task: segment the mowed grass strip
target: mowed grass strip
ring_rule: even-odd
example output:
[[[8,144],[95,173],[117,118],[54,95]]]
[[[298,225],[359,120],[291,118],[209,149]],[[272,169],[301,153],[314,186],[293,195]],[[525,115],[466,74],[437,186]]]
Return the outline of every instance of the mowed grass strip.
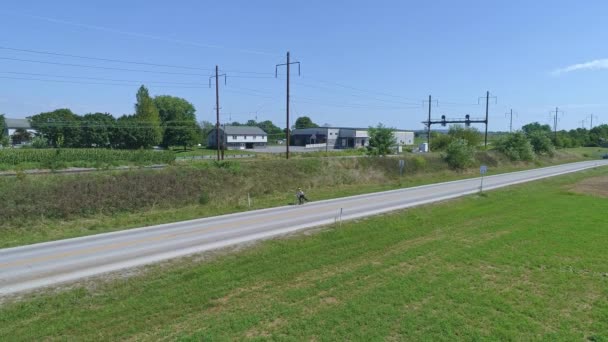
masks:
[[[89,283],[56,293],[40,293],[17,300],[6,300],[0,307],[0,340],[222,340],[465,340],[478,339],[501,340],[604,340],[608,338],[608,225],[606,219],[608,199],[595,194],[571,193],[572,186],[587,178],[608,175],[608,168],[603,168],[540,181],[431,206],[427,206],[327,228],[315,233],[264,242],[239,252],[219,255],[203,261],[194,257],[150,267],[135,276]]]

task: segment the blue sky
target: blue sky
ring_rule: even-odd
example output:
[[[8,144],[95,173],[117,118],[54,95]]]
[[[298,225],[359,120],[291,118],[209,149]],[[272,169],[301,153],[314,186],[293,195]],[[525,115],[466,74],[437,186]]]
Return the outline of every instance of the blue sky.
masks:
[[[269,119],[280,125],[285,125],[285,75],[274,78],[275,64],[285,62],[285,51],[290,50],[293,59],[301,62],[302,75],[292,74],[292,118],[308,114],[316,123],[338,126],[369,126],[381,122],[392,127],[421,129],[427,114],[422,102],[430,93],[439,102],[433,104],[433,117],[483,116],[484,106],[477,103],[488,89],[498,100],[490,104],[490,130],[507,130],[509,121],[504,114],[513,107],[515,128],[532,121],[549,123],[549,112],[560,106],[560,128],[574,128],[594,113],[594,124],[608,121],[608,100],[605,93],[608,76],[608,26],[604,24],[608,13],[608,1],[438,1],[426,2],[400,1],[172,1],[50,1],[4,0],[0,15],[0,111],[11,117],[23,117],[63,107],[70,108],[77,113],[108,112],[116,116],[132,113],[138,83],[146,84],[153,95],[167,94],[185,98],[195,105],[199,120],[214,121],[214,89],[208,89],[208,76],[216,64],[228,75],[227,86],[222,85],[220,93],[222,120]],[[10,50],[17,49],[197,68],[189,69],[111,62]],[[96,68],[49,64],[48,62],[92,66]]]

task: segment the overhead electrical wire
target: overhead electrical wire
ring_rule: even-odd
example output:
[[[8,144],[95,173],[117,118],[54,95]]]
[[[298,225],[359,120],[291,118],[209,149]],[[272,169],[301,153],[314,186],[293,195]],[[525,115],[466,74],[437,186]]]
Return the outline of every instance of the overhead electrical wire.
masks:
[[[75,67],[108,70],[122,71],[133,72],[152,73],[163,74],[180,75],[191,76],[200,76],[209,77],[209,74],[182,73],[180,72],[158,71],[150,70],[135,69],[131,69],[111,67],[98,66],[78,64],[44,61],[5,57],[0,57],[1,60],[9,60],[14,61],[35,63],[46,64]]]

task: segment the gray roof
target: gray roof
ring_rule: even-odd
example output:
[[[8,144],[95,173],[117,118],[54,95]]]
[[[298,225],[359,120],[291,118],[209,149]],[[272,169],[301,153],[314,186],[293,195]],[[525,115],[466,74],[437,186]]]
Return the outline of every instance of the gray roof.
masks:
[[[225,127],[220,127],[225,131],[227,135],[261,135],[265,136],[268,134],[258,127],[254,126],[223,126]]]
[[[29,119],[25,119],[5,118],[5,123],[8,129],[17,129],[21,128],[26,129],[32,128]]]

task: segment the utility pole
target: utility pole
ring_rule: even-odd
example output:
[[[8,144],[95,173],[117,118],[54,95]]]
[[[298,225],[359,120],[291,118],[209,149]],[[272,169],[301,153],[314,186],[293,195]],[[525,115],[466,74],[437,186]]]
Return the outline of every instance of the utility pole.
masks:
[[[554,138],[556,142],[557,140],[557,128],[558,114],[559,110],[557,106],[555,110],[554,123]]]
[[[428,116],[427,135],[427,144],[428,150],[430,153],[430,147],[431,125],[431,107],[432,99],[431,95],[429,95],[428,106]]]
[[[581,120],[581,128],[584,129],[585,129],[586,123],[586,119],[582,119],[584,120]]]
[[[489,91],[487,91],[486,96],[486,107],[485,126],[485,141],[484,145],[487,150],[487,145],[488,127],[489,108]]]
[[[290,64],[298,64],[298,75],[300,75],[300,62],[290,62],[290,53],[288,50],[286,57],[286,63],[282,64],[277,64],[275,67],[275,79],[278,75],[277,71],[279,66],[286,66],[286,159],[289,159],[290,130],[289,122],[290,116],[289,106],[290,102]]]
[[[223,159],[223,153],[221,154],[220,150],[223,145],[223,138],[220,145],[220,117],[219,94],[219,77],[223,76],[226,84],[226,74],[219,75],[219,68],[217,64],[215,67],[215,76],[211,76],[209,79],[209,87],[211,87],[211,78],[215,78],[216,102],[216,133],[217,155],[217,161]],[[224,134],[225,136],[225,131]]]
[[[513,111],[511,108],[510,113],[510,133],[512,133],[512,129],[513,117]]]
[[[593,120],[595,115],[594,114],[590,114],[590,130],[593,129]]]

